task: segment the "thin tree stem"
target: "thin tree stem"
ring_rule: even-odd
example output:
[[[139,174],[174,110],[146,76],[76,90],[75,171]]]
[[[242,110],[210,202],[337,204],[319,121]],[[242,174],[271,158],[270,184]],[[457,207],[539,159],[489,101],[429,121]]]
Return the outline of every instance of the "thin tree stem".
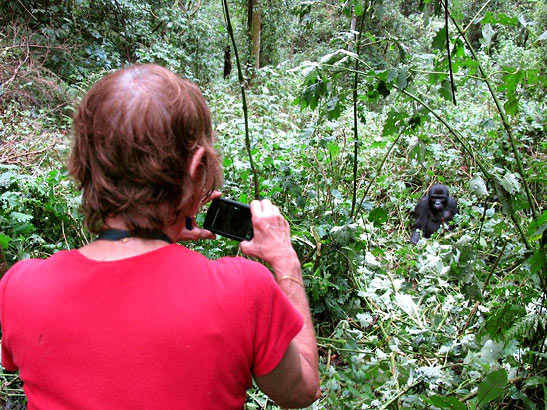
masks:
[[[462,28],[451,14],[451,19],[478,65],[479,70],[483,78],[494,101],[499,114],[510,141],[511,146],[516,162],[518,171],[521,177],[534,219],[538,220],[539,214],[535,205],[534,199],[532,195],[527,181],[527,177],[522,162],[510,125],[504,110],[484,69],[473,47],[467,38]]]
[[[385,163],[387,159],[394,147],[402,136],[401,132],[396,139],[393,142],[384,156],[381,162],[377,168],[375,172],[375,175],[379,175],[378,174]],[[356,216],[358,213],[362,208],[362,204],[367,195],[373,182],[374,182],[374,179],[370,179],[369,183],[365,189],[362,196],[357,209]]]
[[[244,79],[241,67],[238,51],[235,40],[228,7],[227,0],[223,0],[223,8],[227,26],[227,30],[231,40],[237,65],[238,77],[242,98],[242,107],[244,116],[245,138],[245,144],[253,177],[254,187],[254,198],[259,200],[259,190],[258,175],[253,158],[251,150],[251,144],[248,120],[248,113],[245,89]]]
[[[457,105],[456,101],[455,90],[454,78],[452,65],[452,61],[450,47],[449,25],[448,19],[449,15],[448,10],[448,0],[444,0],[444,5],[445,13],[444,11],[445,25],[446,45],[448,61],[450,77],[451,88],[452,100],[454,105]]]
[[[358,121],[357,104],[358,94],[357,90],[358,86],[359,64],[359,58],[357,58],[355,62],[355,68],[353,90],[353,106],[354,150],[353,173],[353,187],[351,215],[352,219],[355,211],[357,193],[357,183],[358,161],[359,142],[358,129]],[[361,33],[365,14],[364,12],[360,17],[359,30],[356,36],[356,48],[355,53],[359,56]]]

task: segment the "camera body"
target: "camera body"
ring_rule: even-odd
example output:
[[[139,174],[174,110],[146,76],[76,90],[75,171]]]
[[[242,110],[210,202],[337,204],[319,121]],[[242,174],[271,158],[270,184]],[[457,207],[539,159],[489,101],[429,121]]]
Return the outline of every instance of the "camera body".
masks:
[[[225,198],[216,198],[211,203],[206,215],[203,227],[212,232],[238,241],[251,240],[253,236],[253,232],[250,208],[248,205]]]

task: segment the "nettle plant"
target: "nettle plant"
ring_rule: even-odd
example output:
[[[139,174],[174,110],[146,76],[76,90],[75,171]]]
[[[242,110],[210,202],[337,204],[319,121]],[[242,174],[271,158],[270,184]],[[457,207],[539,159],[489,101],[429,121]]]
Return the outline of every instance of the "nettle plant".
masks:
[[[3,249],[8,266],[23,258],[48,256],[57,250],[77,247],[86,242],[87,235],[84,231],[78,209],[80,205],[80,194],[74,190],[72,182],[68,179],[66,170],[53,169],[40,176],[34,176],[26,173],[21,168],[14,165],[0,165],[0,243]]]

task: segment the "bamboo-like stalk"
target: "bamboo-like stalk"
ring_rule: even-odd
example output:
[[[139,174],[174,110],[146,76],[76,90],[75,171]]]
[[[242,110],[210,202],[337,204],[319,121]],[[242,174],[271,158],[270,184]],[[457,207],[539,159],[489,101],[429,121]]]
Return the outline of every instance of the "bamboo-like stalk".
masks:
[[[447,52],[448,62],[450,77],[451,90],[453,105],[457,105],[456,101],[455,90],[454,78],[453,74],[452,61],[450,47],[450,43],[449,28],[448,19],[449,15],[448,8],[448,0],[444,0],[444,5],[445,13],[444,11],[445,26],[446,46]]]
[[[478,66],[480,72],[493,99],[509,139],[511,147],[517,166],[518,173],[521,177],[534,219],[538,220],[539,214],[535,205],[534,200],[527,182],[527,176],[524,170],[518,149],[508,120],[504,110],[484,69],[472,45],[467,38],[462,28],[455,18],[451,15],[451,19],[458,31],[460,35],[466,44]]]
[[[359,65],[359,58],[356,58],[353,89],[353,111],[354,151],[353,174],[353,185],[352,204],[350,216],[353,217],[355,210],[357,194],[357,184],[358,162],[359,141],[358,128],[358,121],[357,104],[358,94],[357,89],[358,85]],[[358,57],[359,53],[361,39],[361,35],[365,13],[364,11],[360,17],[359,30],[356,36],[356,47],[355,51]]]
[[[252,155],[251,148],[251,144],[248,121],[248,113],[246,97],[244,80],[237,47],[234,36],[228,8],[227,0],[223,0],[223,10],[226,21],[228,34],[229,34],[234,51],[238,73],[238,77],[242,98],[242,107],[244,116],[245,138],[245,144],[253,177],[254,189],[254,198],[259,200],[259,190],[258,175]]]

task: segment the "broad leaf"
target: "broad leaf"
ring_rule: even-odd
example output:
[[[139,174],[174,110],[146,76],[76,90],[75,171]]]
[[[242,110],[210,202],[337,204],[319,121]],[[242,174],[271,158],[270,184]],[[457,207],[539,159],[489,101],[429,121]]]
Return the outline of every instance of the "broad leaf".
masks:
[[[456,397],[448,396],[450,397],[443,397],[435,395],[429,398],[430,402],[435,406],[443,409],[462,410],[466,410],[466,405],[458,400]]]
[[[487,196],[488,196],[488,191],[487,186],[484,180],[483,180],[481,176],[477,175],[470,180],[469,184],[472,191],[477,197],[483,198]]]
[[[483,405],[488,403],[502,395],[505,386],[507,382],[507,374],[505,369],[499,369],[488,374],[485,380],[479,384],[477,397],[479,405]]]
[[[493,38],[495,34],[495,32],[490,24],[487,24],[482,27],[482,33],[483,37],[482,42],[483,46],[489,48],[491,44]]]
[[[436,34],[433,40],[432,44],[432,48],[439,50],[444,50],[446,47],[446,32],[445,28],[441,28]]]
[[[518,109],[518,100],[515,98],[510,98],[504,105],[504,109],[507,114],[513,116],[517,115]]]
[[[5,235],[0,233],[0,247],[4,248],[5,249],[7,248],[12,239],[9,237]]]
[[[546,263],[546,257],[545,253],[542,249],[538,249],[528,260],[530,267],[530,272],[533,273],[539,272],[545,265]]]
[[[510,26],[518,26],[518,18],[510,17],[502,13],[495,14],[490,12],[486,12],[485,17],[481,20],[481,24],[498,24]]]
[[[381,207],[379,207],[374,209],[369,213],[368,218],[369,221],[373,222],[376,227],[379,227],[387,221],[388,217],[388,215],[387,210]]]
[[[364,0],[354,0],[354,12],[356,17],[357,17],[361,16],[364,12]]]
[[[506,191],[513,195],[520,191],[521,187],[521,185],[517,178],[516,174],[510,173],[506,173],[501,181],[501,182],[503,186]]]

